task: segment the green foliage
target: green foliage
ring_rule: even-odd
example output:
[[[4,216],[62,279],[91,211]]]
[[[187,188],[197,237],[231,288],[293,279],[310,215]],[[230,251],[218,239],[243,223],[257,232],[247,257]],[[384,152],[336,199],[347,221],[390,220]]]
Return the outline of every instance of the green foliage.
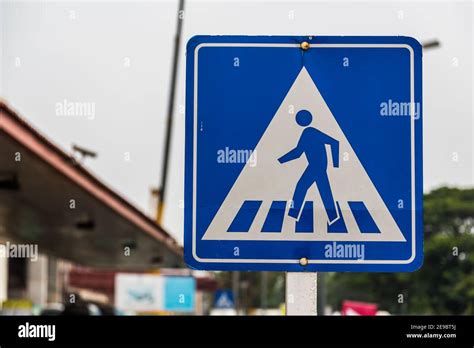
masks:
[[[343,299],[378,303],[380,309],[387,310],[393,314],[474,314],[474,189],[461,189],[444,187],[426,194],[424,198],[424,225],[425,229],[424,248],[424,263],[420,270],[412,273],[330,273],[327,278],[328,303],[335,309],[340,309]],[[240,272],[240,304],[242,308],[261,307],[261,272]],[[268,291],[267,302],[268,308],[275,308],[284,301],[284,273],[268,272]],[[218,272],[219,288],[232,289],[231,272]]]
[[[339,309],[343,300],[347,299],[378,303],[380,308],[395,314],[474,314],[474,189],[460,189],[444,187],[433,191],[425,196],[424,203],[424,215],[425,237],[424,247],[425,259],[421,269],[412,273],[331,273],[328,282],[328,302],[334,309]]]

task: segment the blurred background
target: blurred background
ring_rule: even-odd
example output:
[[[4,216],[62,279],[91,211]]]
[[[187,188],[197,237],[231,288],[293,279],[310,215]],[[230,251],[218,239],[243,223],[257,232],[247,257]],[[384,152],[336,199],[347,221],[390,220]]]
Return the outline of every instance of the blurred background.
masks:
[[[404,35],[416,37],[423,45],[425,262],[416,273],[318,273],[318,307],[321,315],[454,314],[474,315],[474,268],[473,51],[473,1],[198,1],[2,1],[0,7],[0,300],[3,314],[84,315],[182,314],[199,315],[217,314],[284,315],[284,272],[200,272],[187,269],[183,261],[183,210],[185,44],[193,35]]]

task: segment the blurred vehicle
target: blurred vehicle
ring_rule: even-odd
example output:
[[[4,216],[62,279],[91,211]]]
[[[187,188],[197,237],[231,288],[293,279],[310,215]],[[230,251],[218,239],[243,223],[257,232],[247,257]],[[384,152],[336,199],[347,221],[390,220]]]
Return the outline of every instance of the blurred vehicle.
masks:
[[[58,316],[62,314],[64,310],[65,307],[64,304],[60,303],[48,303],[48,304],[44,306],[41,310],[39,315],[44,316]]]
[[[78,300],[77,302],[71,303],[66,304],[64,310],[61,314],[61,315],[68,316],[94,316],[101,315],[100,309],[97,305],[93,304],[87,302],[82,300]]]

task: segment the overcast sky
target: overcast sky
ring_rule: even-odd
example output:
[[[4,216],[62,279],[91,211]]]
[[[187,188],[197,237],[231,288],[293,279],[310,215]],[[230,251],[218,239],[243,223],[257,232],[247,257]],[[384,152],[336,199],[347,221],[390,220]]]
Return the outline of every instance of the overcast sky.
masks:
[[[86,161],[86,166],[101,179],[146,212],[150,212],[150,188],[159,183],[173,42],[177,12],[177,1],[114,1],[96,2],[2,1],[0,7],[0,95],[33,125],[65,150],[70,151],[72,143],[97,151],[99,158]],[[473,6],[471,1],[382,2],[378,1],[321,2],[269,1],[187,1],[184,23],[183,47],[189,38],[198,34],[291,35],[409,35],[421,41],[437,38],[443,43],[440,48],[424,52],[424,186],[425,192],[440,185],[473,186],[473,114],[472,110]],[[181,53],[168,194],[164,226],[182,242],[183,212],[181,201],[183,196],[184,136],[184,96],[184,48]],[[95,104],[95,115],[87,117],[58,115],[56,108],[63,100]]]

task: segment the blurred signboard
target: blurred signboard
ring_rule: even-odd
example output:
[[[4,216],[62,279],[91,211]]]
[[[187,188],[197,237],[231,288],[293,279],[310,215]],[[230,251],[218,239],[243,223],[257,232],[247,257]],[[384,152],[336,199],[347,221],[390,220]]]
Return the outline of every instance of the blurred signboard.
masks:
[[[1,315],[33,315],[33,304],[30,300],[26,299],[9,299],[2,302],[1,308]]]
[[[194,311],[195,307],[195,296],[196,282],[193,277],[164,277],[164,310],[168,311],[179,312],[190,312]]]
[[[115,306],[119,309],[125,311],[131,311],[140,313],[161,312],[165,311],[174,312],[193,312],[195,308],[195,300],[196,282],[193,277],[185,276],[163,276],[156,274],[145,274],[117,273],[115,279]]]
[[[378,309],[378,305],[373,303],[369,303],[352,301],[345,300],[342,305],[341,315],[350,316],[376,316]]]

